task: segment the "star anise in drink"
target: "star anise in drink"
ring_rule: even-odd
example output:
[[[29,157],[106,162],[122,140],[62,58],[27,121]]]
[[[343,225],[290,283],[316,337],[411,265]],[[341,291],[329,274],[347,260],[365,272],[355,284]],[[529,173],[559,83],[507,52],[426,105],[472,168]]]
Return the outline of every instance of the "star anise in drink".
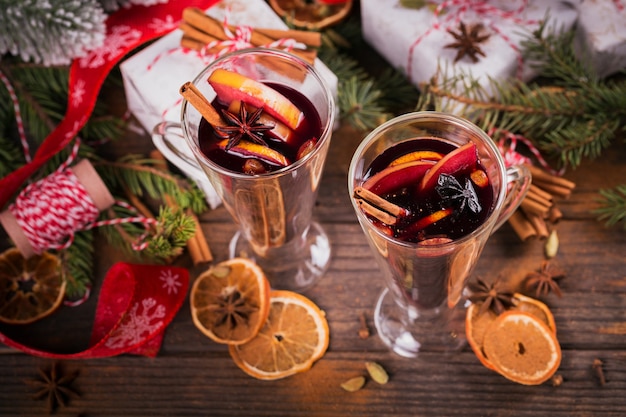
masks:
[[[246,138],[253,142],[267,146],[267,144],[263,138],[264,133],[274,128],[274,125],[267,125],[259,122],[263,109],[261,106],[252,113],[248,112],[245,105],[241,104],[238,116],[224,109],[222,113],[228,125],[229,126],[215,126],[216,133],[223,138],[228,139],[228,143],[226,146],[226,150],[230,149],[241,141],[241,139]]]
[[[474,25],[469,28],[461,21],[457,32],[450,29],[446,31],[455,38],[455,42],[445,45],[444,48],[453,48],[458,50],[457,54],[454,60],[455,63],[467,55],[471,58],[472,62],[476,63],[479,59],[478,55],[485,57],[486,55],[479,45],[490,37],[490,34],[481,34],[481,32],[484,28],[484,24],[480,23]]]
[[[472,294],[468,297],[472,303],[482,303],[480,307],[479,314],[484,314],[488,309],[492,309],[498,315],[502,313],[514,305],[513,302],[513,293],[505,288],[504,287],[499,279],[495,280],[493,283],[489,284],[478,277],[475,282],[468,283],[468,287]]]
[[[524,282],[525,288],[529,291],[534,291],[537,298],[543,295],[546,295],[552,292],[553,293],[560,297],[562,296],[558,281],[565,278],[565,273],[560,269],[551,265],[549,261],[544,261],[538,271],[532,272],[527,275]]]

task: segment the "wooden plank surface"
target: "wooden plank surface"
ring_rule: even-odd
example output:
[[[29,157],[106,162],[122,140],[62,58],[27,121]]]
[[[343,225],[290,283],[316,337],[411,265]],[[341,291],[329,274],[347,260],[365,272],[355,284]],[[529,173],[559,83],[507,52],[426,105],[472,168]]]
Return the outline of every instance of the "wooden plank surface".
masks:
[[[326,275],[307,294],[327,313],[331,331],[330,347],[326,355],[307,372],[279,381],[258,381],[244,374],[232,363],[226,348],[209,340],[193,327],[187,301],[167,330],[160,354],[153,359],[129,355],[97,360],[60,361],[60,366],[67,371],[80,371],[73,385],[82,395],[57,411],[59,416],[410,416],[617,416],[626,415],[626,335],[602,333],[600,329],[626,324],[626,233],[619,228],[607,229],[590,212],[597,206],[597,189],[622,183],[626,177],[626,151],[615,146],[600,159],[566,175],[579,185],[570,199],[558,203],[565,216],[557,227],[561,243],[556,260],[568,274],[562,282],[563,297],[549,296],[544,299],[554,313],[564,357],[558,373],[564,378],[561,385],[522,386],[511,382],[482,366],[468,347],[453,355],[427,353],[415,360],[406,359],[389,352],[376,335],[371,320],[375,301],[384,285],[350,206],[346,183],[349,159],[364,134],[344,126],[334,135],[314,215],[321,221],[332,241],[332,262]],[[86,304],[75,308],[65,308],[40,323],[23,328],[2,327],[2,331],[28,343],[60,352],[76,352],[87,346],[97,293]],[[46,416],[46,402],[32,399],[33,390],[24,381],[35,378],[39,367],[49,367],[53,361],[3,349],[0,358],[0,416]],[[515,279],[538,267],[543,257],[543,242],[521,243],[507,224],[491,237],[473,275],[491,278],[500,275]],[[227,244],[235,229],[223,207],[201,215],[202,226],[217,261],[226,258]],[[360,392],[347,393],[338,386],[350,377],[365,374],[364,362],[371,359],[384,365],[392,378],[385,386],[369,381]],[[129,150],[148,153],[152,146],[148,136],[129,133],[128,140],[120,141],[109,150],[112,156]],[[95,282],[96,286],[110,266],[124,257],[119,251],[100,242]],[[372,336],[364,340],[358,337],[360,312],[367,315]],[[603,360],[606,382],[602,387],[592,367],[594,359]],[[190,269],[193,278],[200,272],[185,254],[175,262]]]

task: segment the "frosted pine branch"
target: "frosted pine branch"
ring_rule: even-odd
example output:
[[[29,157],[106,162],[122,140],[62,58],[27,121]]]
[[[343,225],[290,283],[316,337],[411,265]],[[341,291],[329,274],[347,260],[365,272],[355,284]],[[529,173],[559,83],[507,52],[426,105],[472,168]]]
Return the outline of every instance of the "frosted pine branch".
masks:
[[[0,0],[0,54],[8,53],[15,56],[19,56],[24,62],[31,62],[48,66],[69,64],[74,58],[85,56],[87,51],[101,46],[104,40],[106,14],[97,0],[23,0],[19,2],[12,0]]]

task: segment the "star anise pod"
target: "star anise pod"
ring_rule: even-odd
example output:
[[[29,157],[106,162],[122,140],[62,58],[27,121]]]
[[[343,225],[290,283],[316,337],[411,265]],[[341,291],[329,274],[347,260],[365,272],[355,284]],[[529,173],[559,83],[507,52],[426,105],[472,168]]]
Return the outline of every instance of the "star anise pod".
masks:
[[[526,275],[524,282],[527,291],[534,291],[537,298],[552,292],[560,298],[562,295],[558,282],[565,277],[565,272],[551,265],[549,261],[543,261],[539,271],[532,272]]]
[[[247,323],[251,314],[259,309],[249,306],[241,292],[233,287],[227,287],[223,293],[220,296],[216,310],[219,314],[216,325],[222,325],[228,323],[229,328],[232,329],[242,323]]]
[[[481,23],[475,24],[468,29],[464,22],[460,22],[458,32],[449,29],[446,31],[455,38],[455,42],[445,45],[444,48],[453,48],[458,50],[457,54],[454,60],[455,63],[461,59],[466,55],[470,57],[474,63],[479,61],[478,55],[485,57],[486,55],[479,45],[490,37],[490,34],[481,34],[480,32],[484,29],[484,25]]]
[[[64,375],[57,363],[53,363],[50,369],[47,370],[39,369],[39,378],[25,382],[38,390],[32,397],[38,399],[46,398],[49,414],[54,413],[59,406],[65,406],[71,397],[80,397],[79,393],[70,386],[78,375],[78,370],[66,375]]]
[[[470,301],[474,303],[482,303],[480,307],[479,314],[483,314],[490,308],[497,314],[501,314],[509,308],[513,306],[513,293],[504,288],[499,279],[494,281],[492,284],[488,284],[478,277],[475,282],[469,282],[468,287],[472,293],[469,297]]]
[[[239,143],[242,138],[247,138],[253,142],[267,146],[267,144],[262,136],[263,133],[274,128],[274,125],[268,125],[258,122],[264,109],[260,107],[250,114],[248,112],[245,105],[241,104],[238,116],[224,109],[222,113],[229,126],[215,126],[216,133],[222,137],[228,139],[228,143],[226,146],[226,151]]]

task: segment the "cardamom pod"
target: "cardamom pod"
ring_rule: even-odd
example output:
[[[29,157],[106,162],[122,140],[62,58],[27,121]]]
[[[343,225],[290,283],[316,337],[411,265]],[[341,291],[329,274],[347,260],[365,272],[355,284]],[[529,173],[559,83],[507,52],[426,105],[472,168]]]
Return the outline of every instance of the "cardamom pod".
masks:
[[[558,236],[556,230],[552,230],[547,239],[544,248],[545,252],[545,256],[549,259],[553,258],[557,254],[559,245],[559,241]]]
[[[341,384],[341,388],[349,392],[355,392],[359,390],[364,386],[365,382],[365,377],[361,376],[357,377],[355,377],[350,379],[346,381]]]
[[[366,368],[372,379],[376,382],[380,384],[387,384],[389,377],[385,369],[379,364],[375,362],[369,362],[369,361],[365,363]]]

